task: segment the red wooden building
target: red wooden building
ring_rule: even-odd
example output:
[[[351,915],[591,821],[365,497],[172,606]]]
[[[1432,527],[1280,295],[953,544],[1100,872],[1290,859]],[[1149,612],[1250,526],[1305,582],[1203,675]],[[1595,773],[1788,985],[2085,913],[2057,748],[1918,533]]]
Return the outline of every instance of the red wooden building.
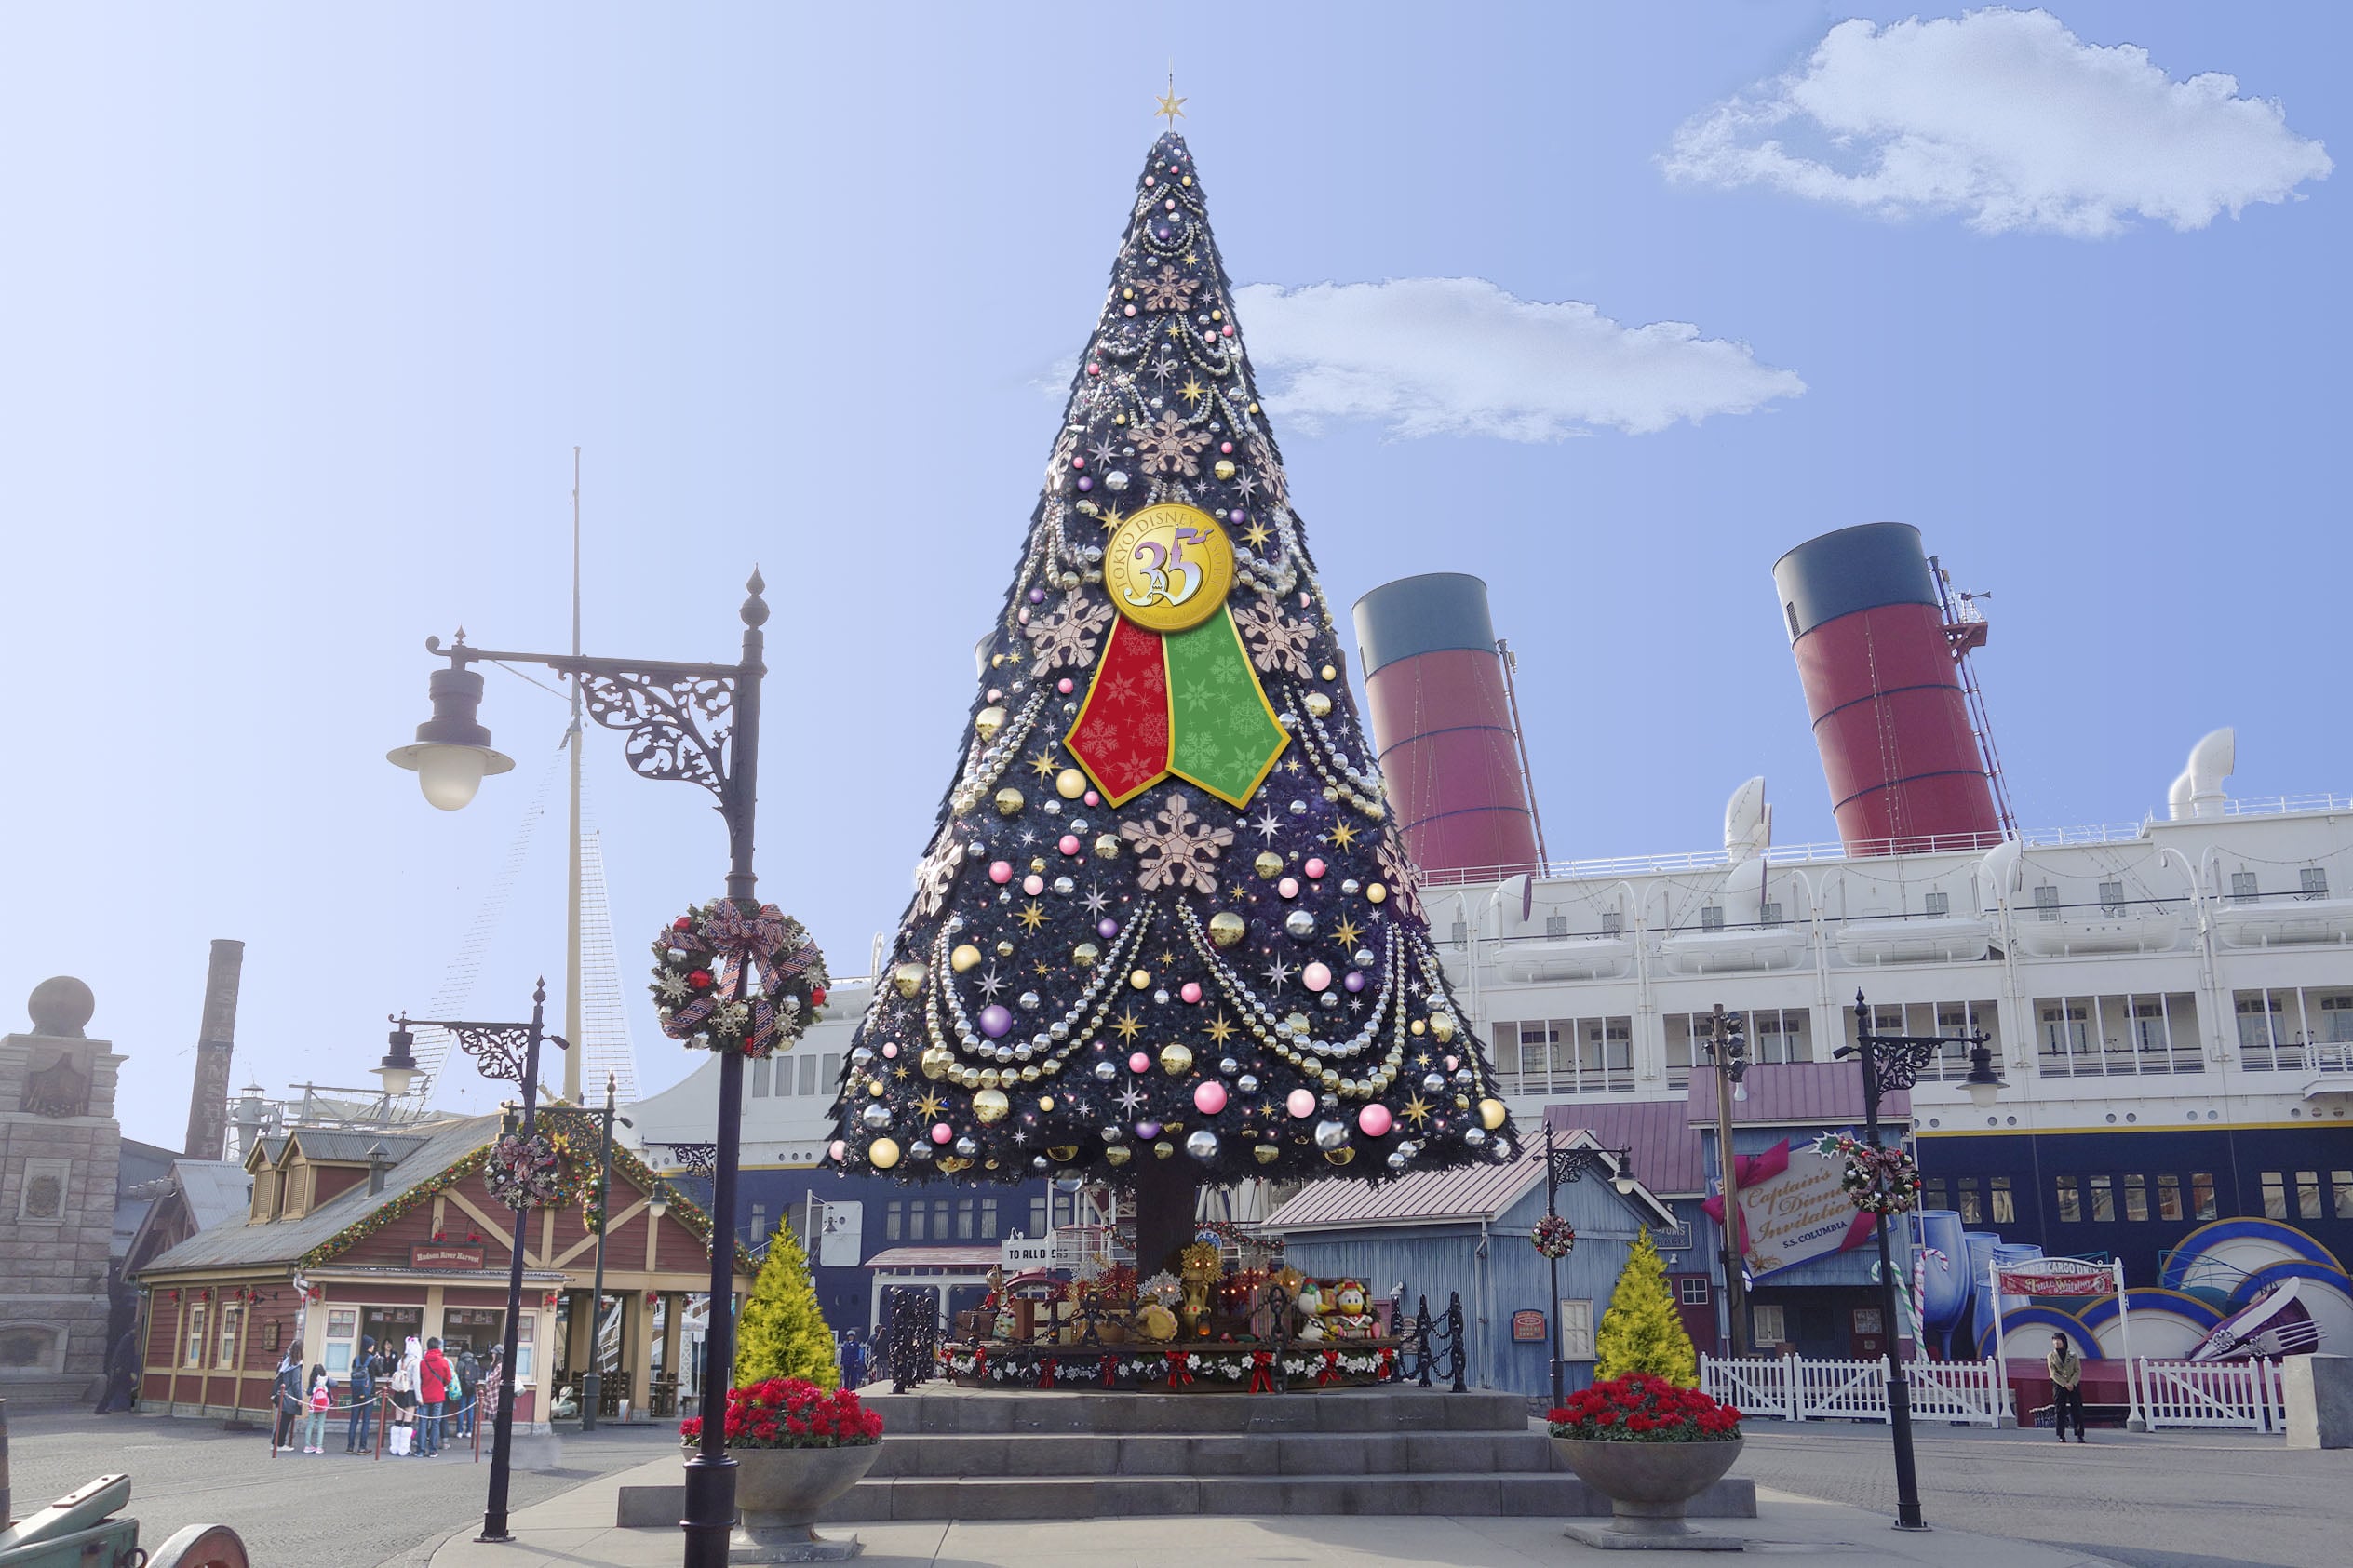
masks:
[[[504,1340],[513,1213],[490,1198],[480,1170],[502,1124],[496,1116],[421,1124],[395,1132],[297,1129],[258,1144],[245,1162],[253,1186],[249,1214],[208,1226],[148,1262],[137,1276],[147,1301],[142,1404],[185,1414],[265,1412],[276,1371],[289,1344],[301,1342],[304,1368],[325,1367],[343,1402],[343,1385],[363,1336],[397,1347],[407,1335],[439,1338],[452,1357],[469,1346],[480,1356]],[[708,1222],[704,1213],[617,1146],[612,1152],[604,1273],[608,1349],[602,1381],[608,1414],[672,1414],[687,1304],[708,1291]],[[597,1235],[583,1206],[531,1210],[524,1219],[525,1282],[518,1325],[518,1419],[542,1427],[555,1392],[587,1372]],[[595,1159],[597,1119],[560,1106],[541,1114],[591,1162]],[[752,1269],[739,1251],[736,1293],[748,1292]]]

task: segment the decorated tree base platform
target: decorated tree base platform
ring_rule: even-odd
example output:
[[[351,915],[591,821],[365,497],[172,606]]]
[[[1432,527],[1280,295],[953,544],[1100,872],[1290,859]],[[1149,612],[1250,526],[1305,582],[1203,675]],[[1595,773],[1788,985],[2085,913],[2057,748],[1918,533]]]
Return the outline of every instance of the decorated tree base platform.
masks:
[[[1147,1392],[1163,1394],[1309,1393],[1325,1389],[1365,1388],[1398,1382],[1402,1342],[1391,1338],[1274,1346],[1255,1343],[1136,1344],[1092,1347],[989,1343],[948,1345],[941,1351],[942,1373],[959,1387],[1047,1392]]]

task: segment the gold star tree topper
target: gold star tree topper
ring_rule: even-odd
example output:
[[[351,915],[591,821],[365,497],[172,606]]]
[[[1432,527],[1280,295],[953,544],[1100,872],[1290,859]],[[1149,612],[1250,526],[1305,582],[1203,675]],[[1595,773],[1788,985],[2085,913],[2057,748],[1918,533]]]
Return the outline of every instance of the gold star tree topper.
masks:
[[[1173,129],[1175,118],[1185,117],[1183,105],[1189,100],[1174,95],[1173,72],[1169,75],[1167,92],[1158,97],[1155,116],[1164,118],[1169,128]]]

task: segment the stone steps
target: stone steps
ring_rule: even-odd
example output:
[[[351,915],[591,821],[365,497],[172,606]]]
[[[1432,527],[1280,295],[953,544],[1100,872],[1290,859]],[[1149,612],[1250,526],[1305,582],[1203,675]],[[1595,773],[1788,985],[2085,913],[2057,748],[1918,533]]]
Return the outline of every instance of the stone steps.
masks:
[[[885,1416],[886,1439],[868,1477],[825,1511],[824,1521],[1069,1519],[1184,1515],[1405,1515],[1607,1517],[1610,1505],[1569,1471],[1515,1395],[1391,1387],[1277,1395],[1092,1393],[934,1387],[904,1394],[876,1393],[865,1401]],[[624,1527],[673,1524],[683,1508],[682,1486],[623,1487],[618,1520]],[[1753,1483],[1728,1478],[1693,1505],[1695,1517],[1755,1518]]]

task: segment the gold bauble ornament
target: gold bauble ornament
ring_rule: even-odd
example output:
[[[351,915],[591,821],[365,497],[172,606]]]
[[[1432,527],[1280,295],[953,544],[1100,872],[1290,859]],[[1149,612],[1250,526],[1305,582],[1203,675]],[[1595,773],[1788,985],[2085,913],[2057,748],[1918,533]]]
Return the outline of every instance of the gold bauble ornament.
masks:
[[[1174,1143],[1164,1138],[1156,1141],[1153,1145],[1153,1151],[1156,1157],[1163,1159],[1172,1157],[1176,1151]]]
[[[1132,1156],[1132,1151],[1126,1145],[1114,1145],[1107,1147],[1105,1151],[1105,1158],[1109,1164],[1115,1167],[1124,1166]]]
[[[883,1083],[878,1080],[870,1080],[867,1086],[869,1096],[878,1099],[883,1096],[886,1091]]]
[[[1073,949],[1071,960],[1077,967],[1083,969],[1094,967],[1100,956],[1099,949],[1093,943],[1082,943]]]
[[[958,973],[965,972],[979,965],[982,960],[982,955],[978,947],[971,944],[961,944],[954,948],[950,957],[951,967]]]
[[[992,1125],[1005,1119],[1010,1111],[1010,1102],[1002,1092],[994,1088],[986,1088],[975,1094],[971,1103],[975,1117],[985,1125]]]
[[[1422,1035],[1427,1030],[1427,1025],[1424,1020],[1416,1019],[1412,1021],[1409,1027],[1412,1034],[1418,1036]]]
[[[1121,851],[1121,841],[1115,835],[1105,833],[1097,836],[1094,842],[1094,851],[1096,858],[1104,860],[1117,859]]]
[[[1058,1162],[1068,1163],[1077,1159],[1078,1151],[1076,1146],[1055,1146],[1047,1150],[1050,1158]]]
[[[1271,1163],[1279,1158],[1281,1152],[1278,1146],[1267,1144],[1253,1145],[1252,1152],[1257,1161],[1262,1165]]]
[[[1254,869],[1262,878],[1271,880],[1280,876],[1285,864],[1284,858],[1271,851],[1259,852],[1253,862]]]
[[[1024,797],[1018,789],[1008,786],[999,790],[994,798],[995,806],[1000,815],[1010,818],[1018,814],[1025,805]]]
[[[1132,971],[1128,978],[1131,987],[1139,990],[1147,989],[1152,982],[1150,971],[1140,968]]]
[[[1233,478],[1236,471],[1235,466],[1230,459],[1220,459],[1213,467],[1214,476],[1220,481],[1229,481]]]
[[[1080,770],[1074,767],[1062,769],[1057,774],[1055,781],[1057,794],[1066,799],[1076,799],[1083,795],[1087,787],[1086,775]]]
[[[1231,911],[1220,911],[1213,916],[1208,922],[1208,931],[1214,944],[1222,948],[1234,946],[1246,933],[1246,921],[1238,914]]]
[[[919,1065],[925,1079],[936,1080],[948,1075],[955,1065],[952,1054],[945,1048],[934,1046],[926,1049],[921,1054]]]
[[[1194,1059],[1192,1052],[1182,1043],[1172,1043],[1163,1047],[1159,1056],[1159,1063],[1163,1070],[1172,1078],[1182,1077],[1192,1069]]]
[[[1046,862],[1042,856],[1033,857],[1029,868],[1032,874],[1042,874],[1046,868]]]
[[[1327,717],[1332,710],[1332,702],[1329,696],[1321,692],[1309,692],[1304,696],[1303,704],[1310,714],[1318,718]]]
[[[1479,1101],[1478,1110],[1484,1127],[1490,1132],[1499,1130],[1508,1119],[1508,1107],[1501,1100],[1490,1097]]]
[[[1043,1113],[1050,1113],[1054,1110],[1055,1102],[1052,1095],[1043,1095],[1039,1097],[1037,1104],[1038,1109]]]
[[[1384,884],[1375,881],[1366,886],[1365,895],[1369,902],[1378,905],[1388,898],[1388,891]]]
[[[1320,672],[1321,678],[1326,681],[1335,680],[1338,675],[1336,667],[1328,663],[1322,666]]]
[[[928,974],[928,966],[921,961],[908,961],[894,966],[892,972],[893,984],[902,998],[912,998],[920,992]]]
[[[1034,1065],[1024,1065],[1020,1070],[1020,1079],[1024,1084],[1035,1083],[1040,1076],[1040,1068]]]
[[[983,709],[975,718],[975,729],[984,744],[991,741],[1002,727],[1007,717],[1006,710],[1002,706],[992,705]]]
[[[995,951],[1000,958],[1011,958],[1015,951],[1015,945],[1010,939],[1002,939],[995,945]]]
[[[898,1163],[901,1154],[900,1148],[895,1141],[888,1137],[878,1137],[868,1146],[867,1156],[872,1166],[878,1170],[890,1170]]]
[[[1353,1146],[1344,1146],[1339,1148],[1324,1151],[1324,1157],[1333,1166],[1345,1166],[1351,1163],[1355,1157],[1356,1151]]]
[[[1435,1040],[1442,1044],[1452,1041],[1457,1029],[1457,1021],[1452,1015],[1441,1012],[1432,1014],[1429,1021],[1430,1031]]]
[[[985,1090],[994,1090],[1000,1081],[999,1070],[994,1067],[981,1069],[977,1080],[979,1087]]]

